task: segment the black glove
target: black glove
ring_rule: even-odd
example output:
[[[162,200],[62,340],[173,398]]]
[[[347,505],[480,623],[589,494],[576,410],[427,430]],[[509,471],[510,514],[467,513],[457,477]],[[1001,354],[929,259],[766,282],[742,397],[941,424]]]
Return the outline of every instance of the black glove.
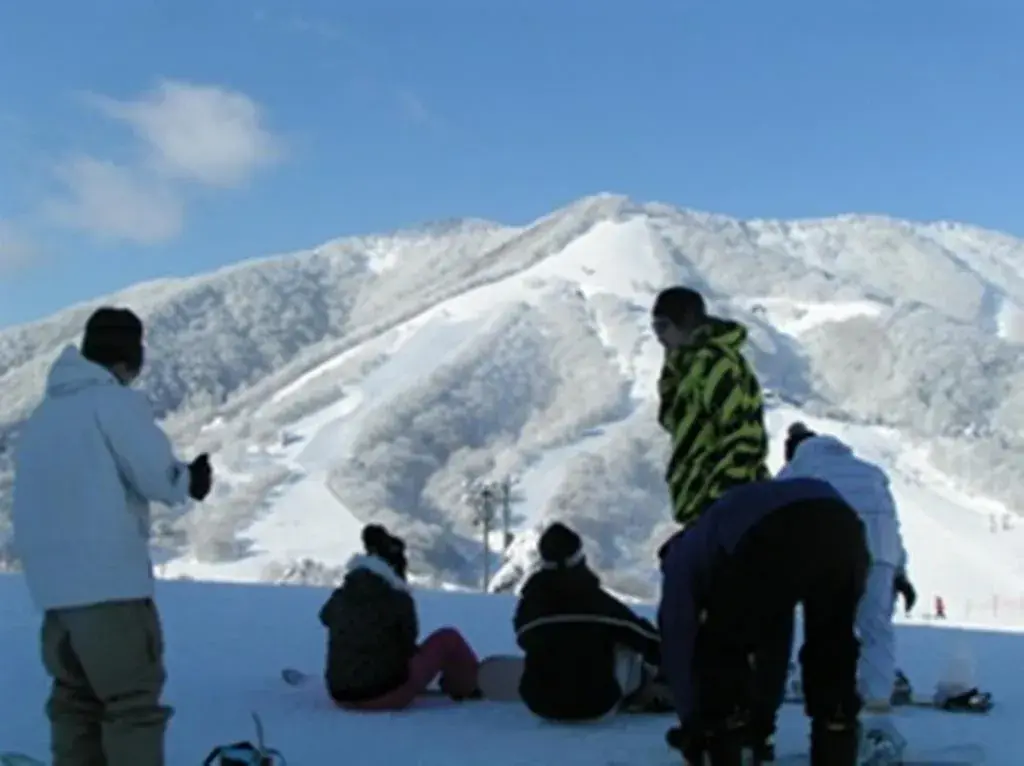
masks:
[[[917,596],[916,591],[904,571],[900,570],[894,579],[894,591],[903,597],[905,604],[905,610],[907,614],[912,610],[917,600]]]
[[[212,484],[212,468],[209,461],[209,453],[202,453],[189,464],[189,472],[190,476],[188,492],[191,497],[197,501],[202,501],[209,494]]]

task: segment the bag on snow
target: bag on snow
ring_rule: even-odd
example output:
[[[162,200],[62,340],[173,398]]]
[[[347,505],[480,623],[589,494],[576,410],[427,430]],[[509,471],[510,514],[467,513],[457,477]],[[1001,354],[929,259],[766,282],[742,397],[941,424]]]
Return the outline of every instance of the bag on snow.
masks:
[[[257,736],[257,744],[245,741],[215,747],[203,762],[203,766],[287,766],[287,762],[279,751],[265,746],[262,722],[256,713],[251,713],[256,728]]]

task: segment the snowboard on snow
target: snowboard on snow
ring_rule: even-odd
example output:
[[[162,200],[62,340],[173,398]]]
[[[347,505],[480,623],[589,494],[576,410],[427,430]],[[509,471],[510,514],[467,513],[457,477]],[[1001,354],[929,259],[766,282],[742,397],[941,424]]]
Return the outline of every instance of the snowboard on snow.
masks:
[[[478,672],[478,687],[484,700],[503,702],[520,702],[519,685],[525,667],[523,656],[498,654],[482,658]],[[663,694],[659,690],[662,685],[656,682],[625,701],[619,708],[620,713],[630,715],[655,715],[675,711],[669,700],[663,699],[667,694],[667,688]]]
[[[938,704],[931,697],[916,695],[893,701],[893,707],[897,709],[903,707],[929,709],[949,713],[983,715],[991,711],[994,706],[990,693],[979,693],[973,697],[971,703],[964,706],[946,707]],[[804,704],[804,696],[789,692],[783,700],[788,704]]]
[[[281,670],[281,678],[285,684],[294,687],[299,687],[304,686],[312,682],[320,681],[322,677],[294,668],[288,667]],[[444,696],[443,692],[434,686],[421,692],[419,696],[431,697],[440,696]],[[0,762],[0,766],[7,766],[1,762]]]
[[[478,671],[478,687],[484,700],[507,702],[520,702],[519,685],[524,668],[524,658],[514,655],[492,655],[482,659]]]
[[[986,762],[987,754],[984,746],[969,743],[935,748],[918,748],[908,747],[899,762],[891,766],[979,766]],[[775,766],[810,766],[810,753],[779,754],[774,762]],[[879,764],[879,766],[890,766],[889,764]]]
[[[952,713],[987,714],[994,705],[991,693],[974,689],[967,693],[955,696],[940,705],[933,697],[914,694],[908,678],[898,669],[897,676],[890,702],[894,708],[905,707],[931,709]],[[804,700],[800,679],[787,680],[787,690],[784,702],[789,703],[802,704]],[[795,672],[795,666],[790,662],[789,669],[790,676]]]

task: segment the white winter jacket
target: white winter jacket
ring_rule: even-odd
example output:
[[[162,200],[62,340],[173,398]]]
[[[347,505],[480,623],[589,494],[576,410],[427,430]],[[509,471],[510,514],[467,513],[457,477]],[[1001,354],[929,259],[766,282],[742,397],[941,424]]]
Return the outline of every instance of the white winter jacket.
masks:
[[[906,569],[907,555],[902,539],[895,501],[890,489],[888,476],[879,466],[856,457],[850,447],[835,437],[825,435],[807,438],[799,444],[791,461],[778,473],[777,478],[790,478],[803,477],[823,480],[831,484],[850,506],[854,508],[864,523],[869,547],[874,563],[889,565],[899,569]]]
[[[68,346],[49,370],[44,399],[22,426],[16,442],[14,459],[13,524],[15,550],[21,559],[30,594],[39,610],[153,597],[153,577],[148,542],[150,530],[149,501],[175,505],[188,499],[189,467],[176,459],[143,394],[122,385],[108,370],[85,359],[76,348]]]

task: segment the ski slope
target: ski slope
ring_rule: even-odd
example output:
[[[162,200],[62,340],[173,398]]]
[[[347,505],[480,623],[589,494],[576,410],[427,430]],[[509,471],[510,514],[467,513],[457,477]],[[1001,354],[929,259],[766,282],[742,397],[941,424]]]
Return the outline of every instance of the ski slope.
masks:
[[[302,587],[231,583],[161,582],[157,592],[166,634],[169,681],[166,698],[176,709],[168,735],[168,766],[196,766],[215,745],[254,738],[249,711],[258,711],[265,725],[268,744],[281,750],[292,766],[323,763],[374,766],[378,764],[525,766],[556,764],[563,766],[678,766],[680,760],[663,746],[663,733],[673,722],[672,716],[633,717],[595,724],[561,726],[538,721],[519,705],[483,702],[457,704],[435,699],[398,714],[353,714],[334,708],[318,685],[297,689],[284,686],[277,677],[281,666],[293,665],[318,673],[322,667],[325,637],[316,614],[328,591]],[[1024,638],[1019,633],[903,626],[899,629],[900,663],[920,691],[930,687],[951,657],[968,649],[978,676],[1000,704],[988,717],[956,716],[923,709],[899,712],[900,725],[912,745],[938,746],[973,741],[987,744],[991,766],[1017,766],[1020,740],[1015,731],[1024,699],[1024,681],[1016,670],[1024,664]],[[0,649],[5,659],[0,671],[0,748],[46,755],[49,730],[42,712],[48,685],[38,659],[38,617],[32,611],[20,576],[0,575]],[[514,601],[509,597],[416,590],[422,635],[445,624],[460,627],[480,654],[516,651],[510,622]],[[798,707],[786,705],[781,714],[778,744],[780,754],[804,748],[807,721]]]
[[[650,296],[667,280],[664,256],[643,218],[600,222],[556,252],[522,271],[461,293],[301,375],[269,396],[270,401],[301,401],[308,388],[338,375],[339,368],[359,354],[373,356],[366,374],[346,382],[341,399],[284,429],[286,444],[252,445],[260,459],[287,469],[291,477],[270,495],[241,534],[252,543],[245,558],[208,564],[184,555],[163,564],[163,576],[236,581],[260,581],[271,566],[309,558],[329,567],[341,566],[357,547],[362,523],[374,509],[349,508],[326,486],[330,469],[346,460],[367,418],[465,352],[487,327],[520,304],[537,304],[573,290],[585,296],[589,320],[607,355],[623,373],[638,411],[652,400],[663,354],[648,328]],[[783,405],[769,411],[774,467],[780,464],[785,427],[798,418],[850,442],[862,455],[880,463],[890,474],[900,507],[915,580],[922,598],[918,613],[931,611],[935,596],[942,595],[948,611],[982,624],[1011,617],[1024,624],[1024,530],[989,531],[990,514],[1003,515],[1006,510],[983,499],[962,496],[922,458],[923,448],[886,429],[812,418],[797,409]],[[529,501],[515,505],[516,532],[526,543],[547,518],[549,502],[564,484],[567,467],[576,456],[599,449],[635,423],[633,416],[600,425],[546,450],[495,450],[494,466],[515,462],[519,492]],[[879,315],[883,305],[870,300],[818,302],[750,295],[734,303],[769,320],[776,330],[795,339],[823,324]],[[500,555],[500,534],[493,535],[494,555]]]

